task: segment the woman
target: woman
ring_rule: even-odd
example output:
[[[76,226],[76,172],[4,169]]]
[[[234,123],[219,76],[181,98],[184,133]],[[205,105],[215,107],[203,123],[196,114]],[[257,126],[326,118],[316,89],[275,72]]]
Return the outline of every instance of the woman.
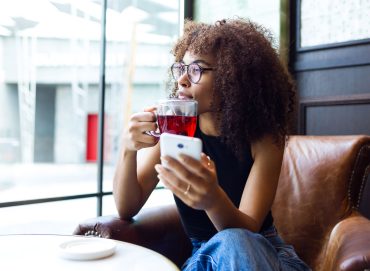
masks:
[[[176,62],[172,65],[171,69],[175,82],[174,94],[181,99],[194,99],[198,101],[198,123],[195,136],[203,140],[203,152],[201,162],[184,155],[178,160],[160,156],[158,140],[145,132],[156,130],[154,107],[133,115],[123,138],[123,149],[114,180],[114,196],[120,217],[127,219],[137,214],[159,181],[172,191],[185,229],[193,245],[193,253],[181,269],[186,270],[310,270],[298,257],[291,246],[285,244],[279,237],[273,224],[273,218],[270,210],[276,193],[284,149],[284,139],[288,132],[288,124],[293,107],[294,87],[288,72],[281,63],[276,52],[271,45],[272,38],[265,29],[247,20],[235,19],[219,21],[214,25],[191,22],[186,22],[183,35],[176,43],[173,50]],[[141,149],[146,149],[146,155],[137,162],[137,152]],[[161,161],[167,164],[165,168],[161,165]]]

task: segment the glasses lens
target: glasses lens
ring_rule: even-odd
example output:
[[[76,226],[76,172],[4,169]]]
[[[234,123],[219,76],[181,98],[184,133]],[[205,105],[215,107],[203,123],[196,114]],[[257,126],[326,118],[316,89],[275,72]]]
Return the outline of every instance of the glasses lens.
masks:
[[[183,73],[184,69],[183,65],[180,64],[182,63],[174,63],[171,68],[171,71],[174,79],[176,80],[181,77],[181,76]]]
[[[193,83],[197,83],[200,79],[201,71],[201,69],[198,64],[194,63],[193,63],[189,65],[188,70],[188,74],[189,78]]]

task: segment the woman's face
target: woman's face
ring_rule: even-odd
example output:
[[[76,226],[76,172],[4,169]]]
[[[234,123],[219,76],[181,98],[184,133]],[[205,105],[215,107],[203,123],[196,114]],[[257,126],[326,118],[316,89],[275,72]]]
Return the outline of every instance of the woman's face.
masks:
[[[214,75],[212,70],[206,70],[201,73],[200,80],[196,83],[192,83],[186,71],[178,80],[178,86],[179,88],[177,93],[179,98],[186,98],[195,99],[198,103],[198,114],[200,114],[212,111],[211,106],[214,91],[213,86],[214,88]],[[184,56],[183,61],[184,65],[188,65],[192,63],[196,63],[202,68],[214,68],[214,64],[215,62],[213,57],[209,55],[196,55],[191,53],[187,51]]]

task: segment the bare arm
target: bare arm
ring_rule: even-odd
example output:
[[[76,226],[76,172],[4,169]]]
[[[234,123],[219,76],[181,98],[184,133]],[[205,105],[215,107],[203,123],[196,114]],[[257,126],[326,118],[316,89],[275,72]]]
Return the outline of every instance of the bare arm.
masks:
[[[208,162],[204,155],[200,163],[190,157],[184,157],[178,161],[167,157],[167,163],[171,171],[167,170],[159,165],[155,166],[163,183],[170,189],[189,206],[196,209],[205,210],[210,219],[218,230],[234,227],[245,228],[255,232],[259,231],[267,214],[270,210],[275,196],[277,186],[281,168],[283,153],[283,148],[276,145],[271,137],[266,137],[252,145],[252,154],[254,158],[254,162],[245,187],[243,193],[239,208],[235,207],[226,194],[218,184],[215,167],[212,161],[208,166]],[[189,184],[191,185],[191,189],[189,193],[183,194]]]
[[[120,218],[128,219],[136,215],[145,203],[158,182],[158,178],[154,169],[154,165],[159,163],[159,148],[158,139],[146,134],[145,131],[154,130],[156,129],[155,119],[152,113],[148,112],[142,112],[133,115],[130,120],[128,128],[123,134],[122,145],[122,150],[118,161],[114,178],[113,189],[113,193],[117,210]]]
[[[271,209],[272,204],[274,200],[278,183],[282,162],[284,147],[276,145],[271,137],[266,137],[252,145],[252,154],[254,158],[254,162],[245,187],[243,193],[241,201],[238,209],[235,208],[230,200],[222,190],[219,193],[222,200],[216,201],[216,204],[207,210],[207,213],[217,229],[219,230],[232,227],[243,227],[255,232],[259,231],[263,223],[266,216]]]

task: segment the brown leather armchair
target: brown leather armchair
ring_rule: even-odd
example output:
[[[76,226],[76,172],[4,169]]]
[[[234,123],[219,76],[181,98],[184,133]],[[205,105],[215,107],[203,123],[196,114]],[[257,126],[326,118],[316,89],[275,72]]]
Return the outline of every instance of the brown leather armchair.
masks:
[[[283,164],[276,196],[272,210],[276,227],[285,241],[293,245],[300,257],[306,261],[314,270],[337,270],[356,271],[370,269],[370,211],[370,136],[291,136],[287,141]],[[82,222],[76,229],[74,233],[80,235],[87,235],[94,234],[102,237],[125,241],[141,245],[157,251],[166,256],[180,266],[190,254],[190,244],[183,231],[176,208],[171,206],[157,208],[142,210],[132,221],[126,221],[114,216],[106,216],[95,218]]]

